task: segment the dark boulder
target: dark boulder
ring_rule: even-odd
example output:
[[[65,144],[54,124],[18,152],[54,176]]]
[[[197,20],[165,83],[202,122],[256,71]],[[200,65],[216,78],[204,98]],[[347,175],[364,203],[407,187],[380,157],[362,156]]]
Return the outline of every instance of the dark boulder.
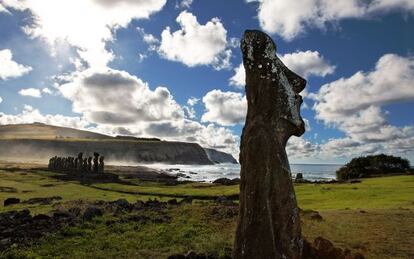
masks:
[[[125,199],[119,199],[115,201],[111,203],[111,204],[116,206],[118,210],[128,210],[133,206]]]
[[[101,216],[103,215],[103,211],[100,208],[96,207],[88,207],[83,214],[83,219],[86,220],[90,220],[94,218],[94,217]]]
[[[39,220],[50,220],[51,218],[50,216],[43,214],[37,214],[39,215],[35,215],[33,218],[34,221]]]
[[[232,200],[225,196],[220,196],[214,201],[220,204],[227,205],[234,205],[234,202]]]
[[[4,202],[4,206],[8,206],[20,203],[20,199],[16,198],[7,198]]]
[[[322,237],[317,237],[312,244],[305,240],[304,241],[303,250],[303,254],[302,258],[305,259],[363,259],[365,258],[362,254],[358,253],[353,253],[347,249],[342,249],[334,246],[332,242]]]
[[[236,185],[240,183],[240,179],[238,178],[231,179],[227,178],[219,178],[212,182],[215,184],[230,185]]]
[[[178,205],[178,203],[176,199],[171,199],[167,201],[167,204],[172,205]]]

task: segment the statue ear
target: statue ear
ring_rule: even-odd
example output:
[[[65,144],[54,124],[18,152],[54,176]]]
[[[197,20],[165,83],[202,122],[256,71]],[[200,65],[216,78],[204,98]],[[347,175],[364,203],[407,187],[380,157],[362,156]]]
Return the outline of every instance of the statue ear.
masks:
[[[292,85],[293,89],[296,93],[300,93],[305,88],[307,81],[303,78],[292,71],[285,66],[284,67],[284,73],[288,80],[291,85]]]

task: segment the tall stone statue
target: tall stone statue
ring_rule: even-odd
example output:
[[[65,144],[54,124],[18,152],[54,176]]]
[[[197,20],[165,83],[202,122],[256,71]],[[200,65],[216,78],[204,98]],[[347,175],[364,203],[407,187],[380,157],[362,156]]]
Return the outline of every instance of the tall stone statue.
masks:
[[[94,151],[93,166],[93,171],[94,173],[98,173],[99,163],[99,153],[95,152]]]
[[[104,172],[104,156],[100,156],[99,161],[99,163],[98,172],[103,174]]]
[[[291,178],[290,168],[285,148],[290,135],[301,136],[305,130],[303,121],[300,115],[300,106],[303,100],[299,94],[304,88],[306,84],[305,80],[287,68],[276,55],[276,46],[270,37],[263,32],[247,30],[244,34],[241,44],[244,65],[246,73],[246,93],[248,105],[248,110],[246,120],[241,139],[240,154],[241,174],[240,195],[240,209],[233,253],[233,258],[269,258],[276,259],[283,258],[296,259],[302,257],[303,240],[301,234],[299,212]]]
[[[83,154],[81,151],[79,154],[78,152],[77,163],[77,170],[78,172],[82,172],[83,158]]]

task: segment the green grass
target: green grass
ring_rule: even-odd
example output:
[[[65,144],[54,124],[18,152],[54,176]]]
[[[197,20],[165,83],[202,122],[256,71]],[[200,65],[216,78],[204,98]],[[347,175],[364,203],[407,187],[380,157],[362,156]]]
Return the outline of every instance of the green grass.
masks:
[[[11,187],[16,189],[17,193],[4,192],[0,192],[0,212],[13,210],[17,210],[25,208],[29,208],[33,214],[44,213],[50,211],[53,207],[53,205],[30,205],[20,204],[4,207],[3,203],[5,199],[12,197],[18,198],[23,201],[30,198],[39,197],[61,196],[62,200],[58,201],[59,203],[81,199],[93,201],[94,200],[115,200],[120,198],[124,198],[131,202],[133,202],[139,199],[144,200],[156,197],[154,196],[145,196],[129,194],[100,190],[79,184],[79,182],[73,181],[62,181],[52,178],[53,173],[43,171],[39,171],[34,173],[23,171],[12,172],[0,170],[0,187]]]
[[[364,179],[361,183],[349,184],[299,184],[294,187],[297,195],[299,206],[305,209],[326,210],[353,209],[381,209],[405,207],[414,208],[414,176],[392,176]]]
[[[58,233],[45,237],[40,243],[25,247],[15,247],[2,256],[26,258],[90,258],[92,254],[94,258],[164,258],[175,253],[184,253],[190,250],[225,255],[232,246],[237,216],[227,213],[230,208],[218,206],[211,202],[205,201],[191,205],[173,207],[161,212],[153,211],[143,211],[137,212],[151,217],[170,216],[172,221],[160,223],[126,222],[107,225],[106,221],[115,220],[128,215],[115,216],[108,214],[91,222],[65,229]],[[414,256],[414,176],[394,176],[366,179],[360,183],[350,184],[297,184],[295,188],[299,205],[303,209],[310,209],[319,211],[324,220],[320,222],[311,220],[304,215],[302,225],[304,236],[311,240],[318,236],[322,236],[332,241],[335,245],[361,252],[368,258],[410,258]],[[224,186],[198,183],[182,184],[174,186],[167,186],[159,183],[137,182],[137,185],[107,184],[82,185],[77,181],[65,182],[54,179],[52,173],[41,171],[17,171],[13,172],[0,170],[0,186],[17,188],[17,193],[0,192],[0,202],[9,197],[17,197],[23,200],[34,197],[61,196],[63,203],[76,200],[112,200],[124,198],[132,202],[138,199],[144,200],[155,197],[160,194],[174,196],[196,195],[214,198],[220,195],[233,195],[238,193],[238,186]],[[30,209],[33,214],[50,211],[53,205],[31,205]],[[14,205],[9,207],[0,206],[0,211],[26,208],[26,205]],[[121,192],[140,193],[139,195]],[[44,186],[52,183],[51,187]]]
[[[203,183],[191,183],[181,184],[173,186],[167,186],[161,183],[143,182],[139,185],[127,185],[116,183],[107,183],[93,184],[92,186],[108,190],[123,192],[136,193],[142,194],[157,195],[169,195],[172,197],[176,196],[180,197],[185,196],[196,196],[215,199],[216,197],[226,195],[226,196],[237,195],[239,191],[238,185],[228,186],[218,185]]]

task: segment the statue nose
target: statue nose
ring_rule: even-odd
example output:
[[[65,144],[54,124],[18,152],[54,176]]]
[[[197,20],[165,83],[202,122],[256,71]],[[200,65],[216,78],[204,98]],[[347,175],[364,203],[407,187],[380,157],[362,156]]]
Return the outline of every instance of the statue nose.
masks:
[[[292,85],[293,85],[293,90],[297,93],[299,93],[303,91],[306,85],[306,80],[302,78],[299,77],[295,79]]]

